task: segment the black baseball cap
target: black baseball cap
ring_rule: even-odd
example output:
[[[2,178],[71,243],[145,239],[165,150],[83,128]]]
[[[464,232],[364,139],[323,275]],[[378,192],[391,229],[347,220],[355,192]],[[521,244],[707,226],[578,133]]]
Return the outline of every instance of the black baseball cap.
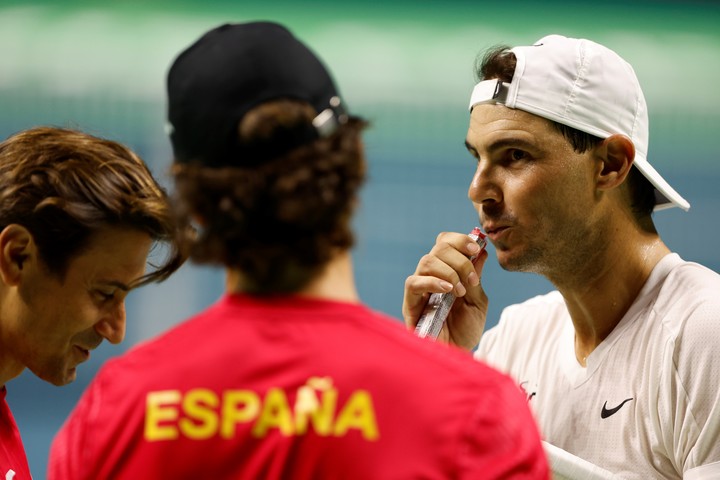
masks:
[[[240,24],[224,24],[209,31],[178,55],[171,66],[167,78],[168,110],[168,130],[176,163],[196,163],[212,167],[253,165],[315,139],[332,133],[338,125],[347,119],[340,97],[329,72],[315,54],[282,25],[270,22],[253,22]],[[318,116],[307,131],[298,133],[264,151],[239,144],[237,137],[238,124],[246,113],[260,104],[277,98],[286,98],[306,101],[316,109]]]

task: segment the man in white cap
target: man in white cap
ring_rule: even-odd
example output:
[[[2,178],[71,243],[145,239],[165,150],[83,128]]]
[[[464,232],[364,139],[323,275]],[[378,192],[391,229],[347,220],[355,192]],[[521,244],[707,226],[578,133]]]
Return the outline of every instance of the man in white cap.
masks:
[[[594,42],[551,35],[530,46],[494,49],[485,55],[471,99],[467,147],[478,163],[468,192],[501,265],[506,270],[539,273],[551,281],[558,290],[503,310],[498,326],[483,334],[489,301],[479,281],[487,254],[481,253],[475,265],[467,258],[478,252],[474,242],[461,233],[443,233],[406,282],[403,312],[407,324],[414,327],[430,292],[452,292],[458,297],[439,339],[472,349],[477,346],[476,356],[512,375],[525,390],[546,441],[624,478],[720,478],[720,300],[720,275],[700,265],[682,260],[664,244],[653,224],[652,211],[673,207],[688,209],[690,204],[670,186],[648,162],[648,117],[644,97],[632,67],[614,52]]]

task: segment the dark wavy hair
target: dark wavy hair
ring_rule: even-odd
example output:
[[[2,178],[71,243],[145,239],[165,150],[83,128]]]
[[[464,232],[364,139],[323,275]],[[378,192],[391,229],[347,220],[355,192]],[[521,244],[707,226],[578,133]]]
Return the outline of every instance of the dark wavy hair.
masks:
[[[483,56],[478,58],[475,67],[477,80],[498,79],[504,82],[510,83],[514,74],[517,60],[515,54],[511,51],[509,46],[500,45],[488,49]],[[637,168],[631,168],[627,179],[631,202],[631,209],[636,220],[641,225],[648,226],[648,222],[655,206],[655,188]],[[549,120],[553,125],[566,139],[577,153],[583,153],[601,143],[603,139],[555,121]]]
[[[50,272],[62,279],[72,258],[84,251],[94,233],[111,226],[127,227],[145,232],[156,242],[163,242],[169,247],[162,262],[138,280],[135,286],[165,279],[182,264],[183,258],[177,241],[176,226],[166,193],[158,184],[145,164],[133,151],[116,142],[100,138],[75,130],[50,127],[37,127],[17,133],[0,144],[0,231],[11,224],[19,224],[28,229],[38,247],[39,256]]]
[[[176,187],[178,213],[182,224],[198,223],[198,230],[194,236],[184,235],[184,244],[191,258],[198,263],[213,263],[236,269],[242,274],[244,292],[257,295],[270,295],[296,292],[308,284],[337,252],[349,249],[354,243],[351,220],[359,189],[365,179],[365,164],[362,150],[361,133],[367,124],[360,118],[352,117],[331,136],[314,140],[270,160],[237,159],[238,166],[217,168],[191,164],[174,164],[173,171]],[[285,138],[294,130],[306,130],[317,113],[309,104],[297,100],[281,99],[261,104],[244,116],[238,127],[238,135],[240,143],[257,145],[272,144],[274,139]]]

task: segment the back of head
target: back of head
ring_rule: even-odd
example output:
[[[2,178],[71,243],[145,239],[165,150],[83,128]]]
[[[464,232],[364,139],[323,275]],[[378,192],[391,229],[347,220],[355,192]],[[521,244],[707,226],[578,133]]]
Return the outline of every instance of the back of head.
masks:
[[[75,255],[81,253],[94,233],[110,226],[133,228],[148,233],[154,240],[168,242],[171,248],[164,262],[140,280],[139,284],[165,279],[183,262],[175,241],[175,226],[165,193],[155,180],[142,160],[129,149],[118,143],[73,130],[49,127],[37,127],[11,136],[0,145],[0,230],[11,224],[21,224],[30,231],[38,248],[41,258],[51,272],[63,277],[69,262]]]
[[[676,206],[688,210],[689,203],[670,186],[648,161],[649,123],[646,102],[638,80],[632,67],[616,53],[604,46],[589,40],[570,38],[559,35],[550,35],[540,39],[531,46],[501,47],[487,55],[479,69],[482,81],[475,86],[471,97],[470,110],[476,105],[486,103],[498,103],[545,118],[563,127],[562,131],[573,143],[588,144],[583,138],[604,139],[614,134],[626,135],[632,142],[635,148],[634,166],[651,185],[650,209],[657,210]],[[642,193],[641,177],[631,179],[631,190]],[[645,204],[645,199],[637,198],[633,202]],[[646,207],[638,206],[641,211]]]
[[[364,178],[364,164],[360,137],[364,121],[348,115],[329,73],[315,54],[283,27],[274,23],[256,22],[244,24],[223,25],[206,33],[177,57],[168,74],[168,111],[170,134],[175,160],[174,171],[181,219],[198,225],[198,234],[185,240],[194,261],[220,264],[239,271],[243,279],[243,291],[256,294],[271,294],[297,291],[310,282],[336,253],[350,248],[353,242],[350,221],[358,190]]]

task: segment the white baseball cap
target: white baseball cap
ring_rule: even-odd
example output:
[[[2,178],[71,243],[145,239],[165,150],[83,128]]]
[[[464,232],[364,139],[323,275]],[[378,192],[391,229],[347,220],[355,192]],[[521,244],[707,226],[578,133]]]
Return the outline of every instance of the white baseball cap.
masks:
[[[590,40],[569,38],[558,35],[550,35],[540,39],[532,46],[519,46],[511,49],[517,59],[517,65],[510,84],[494,79],[481,81],[474,87],[469,107],[470,111],[477,104],[500,103],[508,107],[525,111],[557,122],[601,138],[606,138],[614,134],[623,134],[631,139],[635,147],[634,164],[656,188],[655,211],[676,206],[687,211],[691,205],[663,179],[647,160],[649,125],[646,102],[633,68],[615,52]]]

